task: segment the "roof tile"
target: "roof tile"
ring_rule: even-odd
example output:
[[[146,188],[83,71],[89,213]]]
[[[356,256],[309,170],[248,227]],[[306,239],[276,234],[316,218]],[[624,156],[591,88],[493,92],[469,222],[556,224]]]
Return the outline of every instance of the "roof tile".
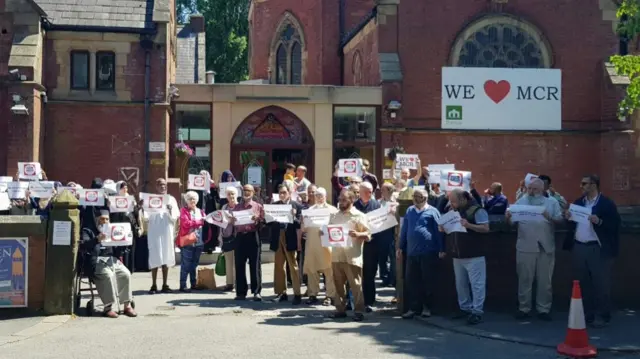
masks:
[[[49,22],[55,25],[82,26],[94,26],[135,28],[141,29],[154,27],[152,19],[155,0],[34,0],[47,13]]]

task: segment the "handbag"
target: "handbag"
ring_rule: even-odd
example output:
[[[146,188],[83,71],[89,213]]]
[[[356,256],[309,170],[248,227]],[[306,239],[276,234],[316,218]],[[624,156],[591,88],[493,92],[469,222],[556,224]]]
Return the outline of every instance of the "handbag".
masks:
[[[227,237],[223,237],[222,240],[222,245],[221,249],[223,252],[227,252],[234,251],[236,248],[237,243],[236,241],[236,237],[234,234],[233,236]]]
[[[197,241],[197,237],[195,233],[196,232],[192,232],[188,234],[177,238],[176,241],[176,246],[180,248],[181,248],[195,244]]]
[[[219,276],[226,276],[226,262],[225,255],[226,254],[222,253],[218,256],[215,267],[215,274]]]

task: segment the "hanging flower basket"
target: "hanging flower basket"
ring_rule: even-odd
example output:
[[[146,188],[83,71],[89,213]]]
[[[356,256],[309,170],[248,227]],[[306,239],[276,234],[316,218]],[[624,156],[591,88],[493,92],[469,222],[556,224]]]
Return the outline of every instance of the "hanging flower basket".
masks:
[[[406,153],[403,147],[398,146],[394,146],[389,152],[388,154],[388,158],[393,161],[394,160],[396,159],[397,154],[404,154]]]
[[[174,149],[175,154],[180,157],[188,157],[186,158],[193,156],[194,152],[194,150],[183,142],[180,142],[175,144]]]

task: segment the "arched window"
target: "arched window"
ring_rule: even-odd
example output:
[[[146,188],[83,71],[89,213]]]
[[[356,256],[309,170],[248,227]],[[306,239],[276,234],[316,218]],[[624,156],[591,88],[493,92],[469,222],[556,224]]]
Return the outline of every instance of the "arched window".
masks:
[[[548,68],[552,66],[551,50],[542,33],[532,25],[509,16],[499,15],[501,16],[488,16],[473,23],[464,30],[458,37],[452,50],[451,60],[452,66],[477,67],[531,68]]]
[[[352,67],[353,81],[353,85],[356,86],[362,86],[362,61],[361,56],[359,51],[356,51],[353,57]]]
[[[271,66],[275,67],[275,78],[271,81],[279,84],[302,84],[304,77],[303,73],[304,69],[305,44],[299,23],[290,13],[285,13],[272,42],[271,53]]]

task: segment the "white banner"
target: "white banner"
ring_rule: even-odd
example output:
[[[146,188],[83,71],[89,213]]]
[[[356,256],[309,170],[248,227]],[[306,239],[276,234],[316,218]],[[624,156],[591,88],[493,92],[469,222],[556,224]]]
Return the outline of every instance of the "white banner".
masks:
[[[40,163],[36,162],[18,162],[19,179],[38,180],[41,176],[41,167]]]
[[[29,192],[31,197],[36,198],[52,198],[54,191],[55,183],[51,181],[33,181],[29,183]]]
[[[26,197],[26,191],[28,190],[29,186],[29,182],[9,182],[11,183],[7,183],[7,192],[10,198],[13,199],[25,199]]]
[[[265,219],[267,223],[275,222],[282,223],[293,223],[292,206],[289,204],[266,204],[263,206],[265,215]]]
[[[253,217],[254,215],[252,210],[250,209],[246,209],[248,210],[237,211],[233,211],[229,212],[231,216],[235,218],[236,220],[234,224],[234,226],[246,225],[253,224],[254,222]]]
[[[102,226],[101,232],[106,236],[106,239],[99,243],[103,246],[131,246],[133,242],[133,234],[131,228],[130,223],[110,223]]]
[[[337,177],[362,177],[362,159],[357,158],[353,159],[340,159],[338,162],[338,170]]]
[[[573,204],[570,204],[569,208],[569,212],[571,216],[570,220],[577,223],[589,224],[590,222],[589,218],[592,214],[592,209],[586,207]]]
[[[406,168],[410,169],[415,170],[419,167],[417,165],[419,158],[420,157],[416,154],[397,154],[396,157],[396,169],[401,169]]]
[[[97,206],[101,207],[105,205],[105,197],[103,189],[78,189],[79,199],[79,204],[82,206]]]
[[[0,211],[5,211],[10,209],[11,207],[11,202],[8,193],[0,193]]]
[[[139,197],[142,202],[142,207],[145,212],[153,213],[166,211],[168,202],[169,201],[168,196],[160,194],[139,193]]]
[[[208,190],[210,186],[209,178],[205,175],[203,175],[189,174],[188,180],[188,184],[187,189],[190,190]]]
[[[349,236],[350,226],[346,224],[339,224],[337,225],[328,225],[322,228],[321,242],[323,247],[350,247],[352,244],[351,237]]]
[[[545,206],[519,205],[514,204],[510,206],[507,210],[511,213],[511,221],[515,223],[518,222],[542,222],[546,221],[542,213],[545,211]]]
[[[316,209],[310,209],[302,210],[301,214],[303,218],[304,226],[307,227],[321,228],[329,224],[330,216],[333,211],[329,208],[320,208]]]
[[[14,181],[13,177],[9,176],[0,176],[0,183],[5,183],[12,182]]]
[[[455,165],[453,164],[430,164],[429,166],[428,164],[429,174],[429,181],[427,181],[431,184],[439,184],[441,183],[441,179],[442,171],[445,170],[455,170]]]
[[[61,193],[66,190],[67,191],[68,191],[75,196],[78,192],[78,189],[75,187],[59,187],[58,189],[58,193]]]
[[[205,219],[205,221],[211,224],[213,224],[223,229],[225,229],[228,225],[229,224],[228,220],[227,215],[224,211],[220,210],[218,210],[209,214]]]
[[[467,233],[466,228],[461,225],[461,217],[458,211],[450,211],[439,217],[437,223],[442,226],[446,234],[449,234],[455,232],[460,232]]]
[[[220,198],[226,198],[226,189],[229,187],[234,187],[238,189],[239,196],[243,195],[242,194],[242,185],[240,181],[235,181],[237,182],[226,182],[218,183],[219,190],[219,194]]]
[[[130,196],[114,196],[108,197],[109,207],[111,213],[128,213],[133,211],[135,205],[135,201],[134,197],[129,195]]]
[[[450,191],[458,188],[466,191],[470,191],[471,177],[472,173],[468,171],[446,170],[441,170],[441,182],[440,189],[446,191]]]
[[[443,129],[508,130],[561,130],[562,100],[561,96],[562,82],[560,69],[521,68],[442,67],[441,104],[441,125]]]
[[[391,228],[395,227],[398,223],[395,216],[390,213],[390,208],[382,207],[373,211],[366,213],[371,230],[371,234],[376,234]]]

